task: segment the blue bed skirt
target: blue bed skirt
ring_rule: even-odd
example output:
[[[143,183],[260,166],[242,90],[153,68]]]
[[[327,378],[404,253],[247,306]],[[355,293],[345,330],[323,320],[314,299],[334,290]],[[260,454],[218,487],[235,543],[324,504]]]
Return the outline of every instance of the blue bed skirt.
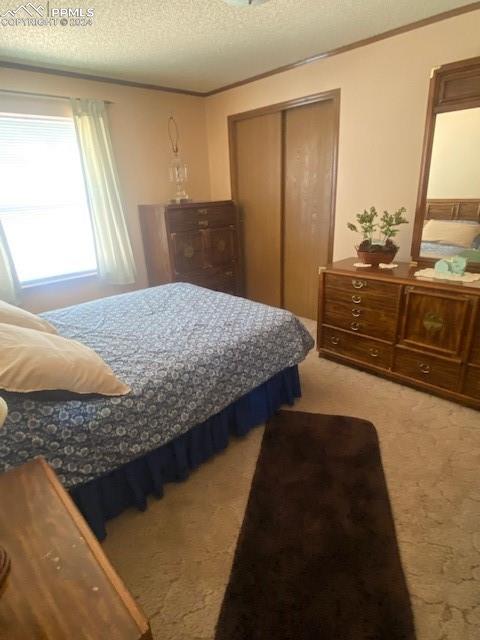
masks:
[[[162,497],[164,483],[185,480],[191,471],[227,447],[231,435],[244,436],[254,427],[263,423],[277,411],[283,403],[292,405],[301,394],[298,366],[284,370],[204,422],[195,426],[179,437],[99,478],[70,489],[70,495],[100,541],[106,537],[106,521],[118,515],[128,507],[134,506],[141,510],[146,510],[148,494]]]

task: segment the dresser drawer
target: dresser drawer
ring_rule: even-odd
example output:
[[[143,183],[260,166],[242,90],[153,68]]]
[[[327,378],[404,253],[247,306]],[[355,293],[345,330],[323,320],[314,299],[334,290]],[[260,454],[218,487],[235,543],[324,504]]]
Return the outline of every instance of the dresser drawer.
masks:
[[[363,279],[351,278],[329,274],[325,275],[325,298],[350,304],[361,305],[365,307],[380,308],[390,310],[396,310],[401,292],[401,287],[398,285]]]
[[[463,392],[464,394],[475,398],[480,399],[480,367],[476,367],[468,366],[465,379]]]
[[[458,389],[461,371],[461,364],[419,352],[403,348],[396,348],[393,371],[408,377],[413,378],[432,385],[454,391]]]
[[[325,283],[327,287],[331,287],[336,289],[340,289],[351,293],[360,292],[364,295],[368,293],[381,295],[383,297],[398,297],[400,294],[400,285],[362,277],[359,275],[346,276],[329,273],[325,273]]]
[[[187,282],[216,291],[232,294],[236,294],[238,290],[237,274],[233,265],[220,269],[214,269],[208,268],[190,273],[185,279],[178,275],[177,281]]]
[[[324,298],[326,300],[334,301],[351,305],[362,306],[365,308],[376,309],[380,308],[388,312],[396,313],[398,308],[398,296],[383,295],[377,292],[364,290],[357,292],[353,292],[348,290],[335,288],[327,286],[325,289]]]
[[[397,316],[395,310],[387,309],[366,307],[360,304],[341,302],[327,298],[325,301],[323,311],[323,321],[325,324],[332,325],[345,329],[387,340],[394,341],[396,334]]]
[[[323,326],[322,337],[322,348],[335,353],[353,358],[388,370],[391,366],[393,348],[386,344],[360,336],[353,335],[327,326]]]
[[[236,214],[235,207],[226,205],[224,206],[199,206],[198,208],[180,209],[169,209],[166,213],[167,224],[170,231],[188,231],[188,230],[225,227],[236,223]]]

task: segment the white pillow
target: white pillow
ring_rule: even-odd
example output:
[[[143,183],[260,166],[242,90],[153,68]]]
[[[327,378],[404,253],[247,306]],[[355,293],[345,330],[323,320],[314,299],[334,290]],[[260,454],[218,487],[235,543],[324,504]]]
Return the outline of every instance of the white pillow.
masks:
[[[0,300],[0,323],[10,324],[15,326],[33,329],[52,334],[57,334],[57,331],[54,326],[44,319],[23,309],[12,305],[4,301]]]
[[[0,323],[0,388],[7,391],[24,393],[28,392],[60,390],[73,392],[77,394],[98,394],[110,396],[124,395],[130,391],[129,387],[120,381],[109,367],[95,351],[76,341],[36,330]]]
[[[464,224],[459,222],[438,220],[433,219],[427,221],[423,229],[422,237],[422,241],[427,242],[432,242],[447,245],[453,245],[465,248],[472,247],[475,239],[480,233],[480,224],[475,223],[471,224]]]

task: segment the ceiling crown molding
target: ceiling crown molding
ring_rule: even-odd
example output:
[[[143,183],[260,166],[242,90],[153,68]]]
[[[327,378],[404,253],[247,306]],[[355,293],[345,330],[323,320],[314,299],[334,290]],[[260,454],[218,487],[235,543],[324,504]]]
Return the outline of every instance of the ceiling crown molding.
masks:
[[[0,67],[48,74],[119,85],[128,87],[202,97],[207,97],[277,74],[330,57],[343,53],[438,22],[480,9],[480,0],[457,8],[453,9],[410,23],[335,49],[319,53],[309,57],[244,79],[239,81],[204,92],[133,81],[53,68],[0,60]]]
[[[203,92],[159,85],[101,76],[93,74],[88,74],[80,72],[58,69],[15,62],[0,60],[0,67],[53,75],[112,84],[129,87],[150,90],[204,97],[206,94]]]
[[[323,59],[344,53],[398,35],[451,18],[480,9],[480,0],[464,6],[449,10],[381,33],[334,49],[316,54],[300,60],[248,78],[209,91],[202,94],[206,97],[274,75],[305,65],[313,63]]]

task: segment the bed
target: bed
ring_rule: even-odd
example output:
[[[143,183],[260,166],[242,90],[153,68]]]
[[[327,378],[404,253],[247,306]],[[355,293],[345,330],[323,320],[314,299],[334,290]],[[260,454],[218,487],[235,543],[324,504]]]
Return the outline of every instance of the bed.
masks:
[[[184,283],[175,283],[103,299],[43,314],[64,336],[78,340],[94,349],[131,388],[129,395],[113,398],[52,399],[30,394],[2,393],[9,406],[9,415],[0,439],[0,470],[5,470],[41,454],[53,467],[100,540],[106,535],[105,522],[130,505],[145,508],[147,494],[162,495],[164,482],[184,479],[192,469],[226,447],[231,434],[242,435],[268,418],[284,403],[291,403],[301,394],[297,366],[313,346],[313,339],[298,319],[289,312]]]

